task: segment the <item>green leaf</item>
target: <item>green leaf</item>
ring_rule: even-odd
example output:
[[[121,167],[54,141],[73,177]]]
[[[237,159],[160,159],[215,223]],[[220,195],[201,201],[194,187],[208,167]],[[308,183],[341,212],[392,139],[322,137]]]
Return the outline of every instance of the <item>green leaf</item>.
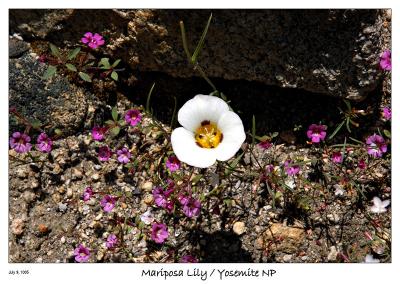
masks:
[[[77,73],[79,74],[80,78],[87,82],[92,82],[91,78],[90,77],[87,73],[81,72]]]
[[[256,124],[256,122],[255,117],[253,114],[252,119],[252,145],[254,145],[255,141]]]
[[[111,78],[115,81],[118,81],[118,73],[115,71],[114,70],[111,74]]]
[[[110,69],[110,67],[109,58],[101,58],[100,63],[99,61],[99,66],[103,66],[105,70],[106,69]]]
[[[36,119],[34,119],[31,123],[32,127],[35,129],[39,129],[42,125],[41,121]]]
[[[78,48],[76,48],[69,53],[67,58],[69,59],[67,60],[71,60],[73,59],[77,56],[81,49],[79,46]]]
[[[62,135],[62,130],[61,130],[57,128],[57,129],[54,130],[55,134],[59,136]]]
[[[334,131],[328,138],[328,140],[332,139],[339,131],[343,126],[346,121],[347,120],[343,120],[337,127]]]
[[[175,96],[173,97],[174,101],[174,106],[173,113],[171,119],[170,126],[172,130],[175,122],[176,117],[177,101],[176,97]]]
[[[120,63],[121,59],[116,59],[118,60],[114,61],[113,65],[112,63],[112,68],[114,68]]]
[[[105,120],[105,124],[110,125],[108,126],[115,125],[115,122],[111,120],[107,120],[106,122]]]
[[[221,99],[224,99],[222,100],[227,101],[227,98],[221,91],[220,95]]]
[[[71,71],[76,72],[77,70],[77,69],[73,64],[67,63],[65,65],[67,68],[68,69]]]
[[[112,113],[112,117],[114,121],[117,121],[118,119],[118,114],[117,107],[113,107],[112,111],[111,115]]]
[[[51,64],[45,72],[42,78],[46,80],[54,76],[57,70],[57,67],[52,65]]]
[[[49,44],[51,51],[51,53],[56,57],[60,59],[61,59],[61,55],[59,50],[56,46],[51,43]]]
[[[196,175],[195,177],[193,177],[192,181],[191,181],[193,185],[197,184],[203,176],[202,174],[200,174]]]
[[[146,111],[149,112],[150,112],[150,100],[153,90],[155,86],[155,84],[154,82],[148,94],[146,104]]]
[[[197,58],[204,44],[205,38],[207,34],[212,18],[212,13],[211,13],[206,25],[206,26],[203,31],[202,35],[194,52],[191,58],[191,61],[193,65],[196,61],[197,63]]]
[[[120,129],[121,130],[119,126],[114,126],[116,127],[111,128],[111,130],[110,130],[112,135],[115,137],[116,136],[120,133]]]
[[[391,132],[390,131],[385,129],[386,130],[383,130],[384,135],[389,138],[391,138]]]
[[[279,132],[273,132],[271,135],[271,139],[277,137],[279,134]]]

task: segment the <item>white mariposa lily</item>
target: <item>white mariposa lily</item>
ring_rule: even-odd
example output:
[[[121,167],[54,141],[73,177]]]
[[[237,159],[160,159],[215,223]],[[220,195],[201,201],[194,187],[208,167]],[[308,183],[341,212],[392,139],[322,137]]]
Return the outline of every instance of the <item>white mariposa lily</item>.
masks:
[[[179,160],[195,167],[206,168],[214,164],[216,160],[225,161],[233,157],[240,148],[246,137],[242,121],[237,114],[229,110],[228,104],[220,98],[207,95],[197,95],[185,103],[178,112],[178,121],[183,127],[176,128],[172,133],[171,138],[172,147],[175,154]]]

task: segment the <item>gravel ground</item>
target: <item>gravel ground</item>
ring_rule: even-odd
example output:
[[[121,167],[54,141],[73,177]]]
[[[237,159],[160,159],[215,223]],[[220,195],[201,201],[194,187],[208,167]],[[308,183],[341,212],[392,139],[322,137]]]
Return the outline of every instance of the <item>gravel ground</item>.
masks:
[[[259,136],[278,131],[271,148],[265,150],[251,144],[250,135],[236,156],[226,164],[217,164],[207,169],[197,169],[184,165],[178,173],[184,179],[176,184],[177,188],[190,185],[197,196],[202,198],[202,211],[198,218],[186,218],[179,209],[174,216],[155,205],[151,190],[173,176],[166,171],[165,160],[172,153],[169,141],[173,96],[177,97],[178,107],[194,95],[194,90],[206,93],[205,85],[197,79],[175,79],[159,73],[142,73],[134,79],[123,73],[118,88],[96,81],[92,87],[78,86],[94,94],[78,118],[87,118],[81,131],[75,127],[54,142],[52,151],[46,155],[33,149],[30,156],[9,151],[9,262],[74,262],[74,249],[81,243],[91,250],[90,262],[179,262],[184,255],[192,255],[202,262],[363,262],[366,254],[372,254],[382,262],[391,262],[391,210],[378,215],[369,213],[372,197],[379,196],[382,200],[391,198],[391,157],[390,148],[383,158],[371,161],[363,171],[357,168],[358,161],[365,156],[365,148],[349,146],[343,168],[331,163],[332,144],[342,143],[347,132],[343,130],[325,147],[307,145],[305,131],[309,124],[321,122],[328,125],[328,131],[332,131],[341,119],[337,107],[343,107],[343,101],[293,89],[280,89],[253,82],[216,80],[217,84],[228,97],[233,108],[243,118],[245,129],[251,129],[251,116],[257,117],[256,131]],[[116,104],[120,116],[134,106],[143,110],[148,90],[153,82],[157,82],[151,103],[155,116],[144,115],[140,126],[122,130],[115,138],[106,140],[112,150],[127,146],[137,162],[133,168],[124,167],[113,157],[109,162],[99,162],[97,152],[101,143],[93,141],[89,130],[95,123],[100,124],[111,118],[111,107]],[[390,76],[385,76],[378,89],[364,101],[353,105],[354,109],[363,109],[368,114],[357,119],[361,126],[353,129],[351,136],[361,141],[378,130],[390,129],[390,123],[381,120],[381,108],[390,104],[391,87]],[[151,240],[151,224],[143,223],[140,216],[150,210],[155,220],[168,225],[169,237],[162,246]],[[283,162],[289,159],[301,162],[301,172],[295,179],[285,179],[281,172]],[[106,193],[117,197],[116,207],[109,213],[103,211],[99,201]],[[26,45],[15,44],[17,51],[13,54],[12,64],[21,56],[26,63]],[[115,234],[120,241],[114,249],[108,249],[104,243],[110,234]],[[94,195],[88,202],[82,200],[83,190],[89,186],[93,187]],[[275,171],[269,174],[265,170],[267,164],[275,165]]]

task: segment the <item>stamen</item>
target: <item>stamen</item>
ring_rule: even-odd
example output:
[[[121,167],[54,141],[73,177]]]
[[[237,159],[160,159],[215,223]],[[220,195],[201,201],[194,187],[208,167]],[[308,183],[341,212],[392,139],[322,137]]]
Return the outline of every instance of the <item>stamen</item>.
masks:
[[[207,120],[203,120],[198,128],[195,133],[195,137],[196,143],[199,147],[204,148],[213,149],[211,148],[216,148],[221,142],[223,138],[223,136],[221,132],[215,124]]]

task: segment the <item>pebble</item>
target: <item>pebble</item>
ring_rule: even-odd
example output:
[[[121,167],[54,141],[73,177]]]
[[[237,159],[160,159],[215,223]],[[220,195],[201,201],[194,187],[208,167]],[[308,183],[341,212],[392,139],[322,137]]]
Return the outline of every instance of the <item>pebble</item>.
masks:
[[[61,243],[64,244],[66,240],[64,236],[62,236],[60,240]]]
[[[287,254],[283,256],[283,260],[284,262],[288,262],[292,259],[292,255],[291,254]]]
[[[59,211],[61,212],[65,212],[67,209],[67,204],[61,203],[59,203],[58,206]]]
[[[24,229],[25,225],[23,220],[21,219],[14,219],[11,225],[11,230],[14,235],[21,235],[24,231]]]
[[[240,222],[235,222],[233,226],[233,232],[238,235],[242,235],[246,230],[245,224],[246,223],[238,221]]]
[[[99,221],[97,220],[99,220],[103,217],[103,213],[100,213],[95,217],[95,220]]]
[[[91,178],[92,178],[92,180],[96,181],[100,179],[100,175],[98,173],[94,173],[96,174],[93,174]]]
[[[73,174],[74,178],[79,179],[83,177],[83,174],[81,170],[74,168],[73,170]]]
[[[153,195],[149,194],[148,194],[144,197],[143,201],[148,205],[152,204],[154,200],[154,199]]]
[[[141,185],[140,188],[141,189],[144,191],[151,191],[153,187],[153,183],[151,181],[147,181]]]
[[[330,251],[327,257],[327,260],[330,261],[336,261],[338,252],[337,251],[335,246],[331,246],[330,249]]]
[[[260,237],[256,239],[254,243],[254,247],[259,250],[262,250],[264,247],[264,242],[263,237]]]
[[[340,218],[338,214],[336,213],[331,213],[333,214],[328,214],[327,217],[329,220],[335,223],[338,223],[340,220]]]
[[[67,198],[72,198],[73,196],[73,192],[72,188],[68,188],[67,191],[66,195],[67,193]]]
[[[94,169],[97,170],[101,170],[102,166],[100,165],[94,165]]]
[[[35,193],[31,191],[25,191],[23,194],[23,199],[29,204],[35,201],[36,197]]]

